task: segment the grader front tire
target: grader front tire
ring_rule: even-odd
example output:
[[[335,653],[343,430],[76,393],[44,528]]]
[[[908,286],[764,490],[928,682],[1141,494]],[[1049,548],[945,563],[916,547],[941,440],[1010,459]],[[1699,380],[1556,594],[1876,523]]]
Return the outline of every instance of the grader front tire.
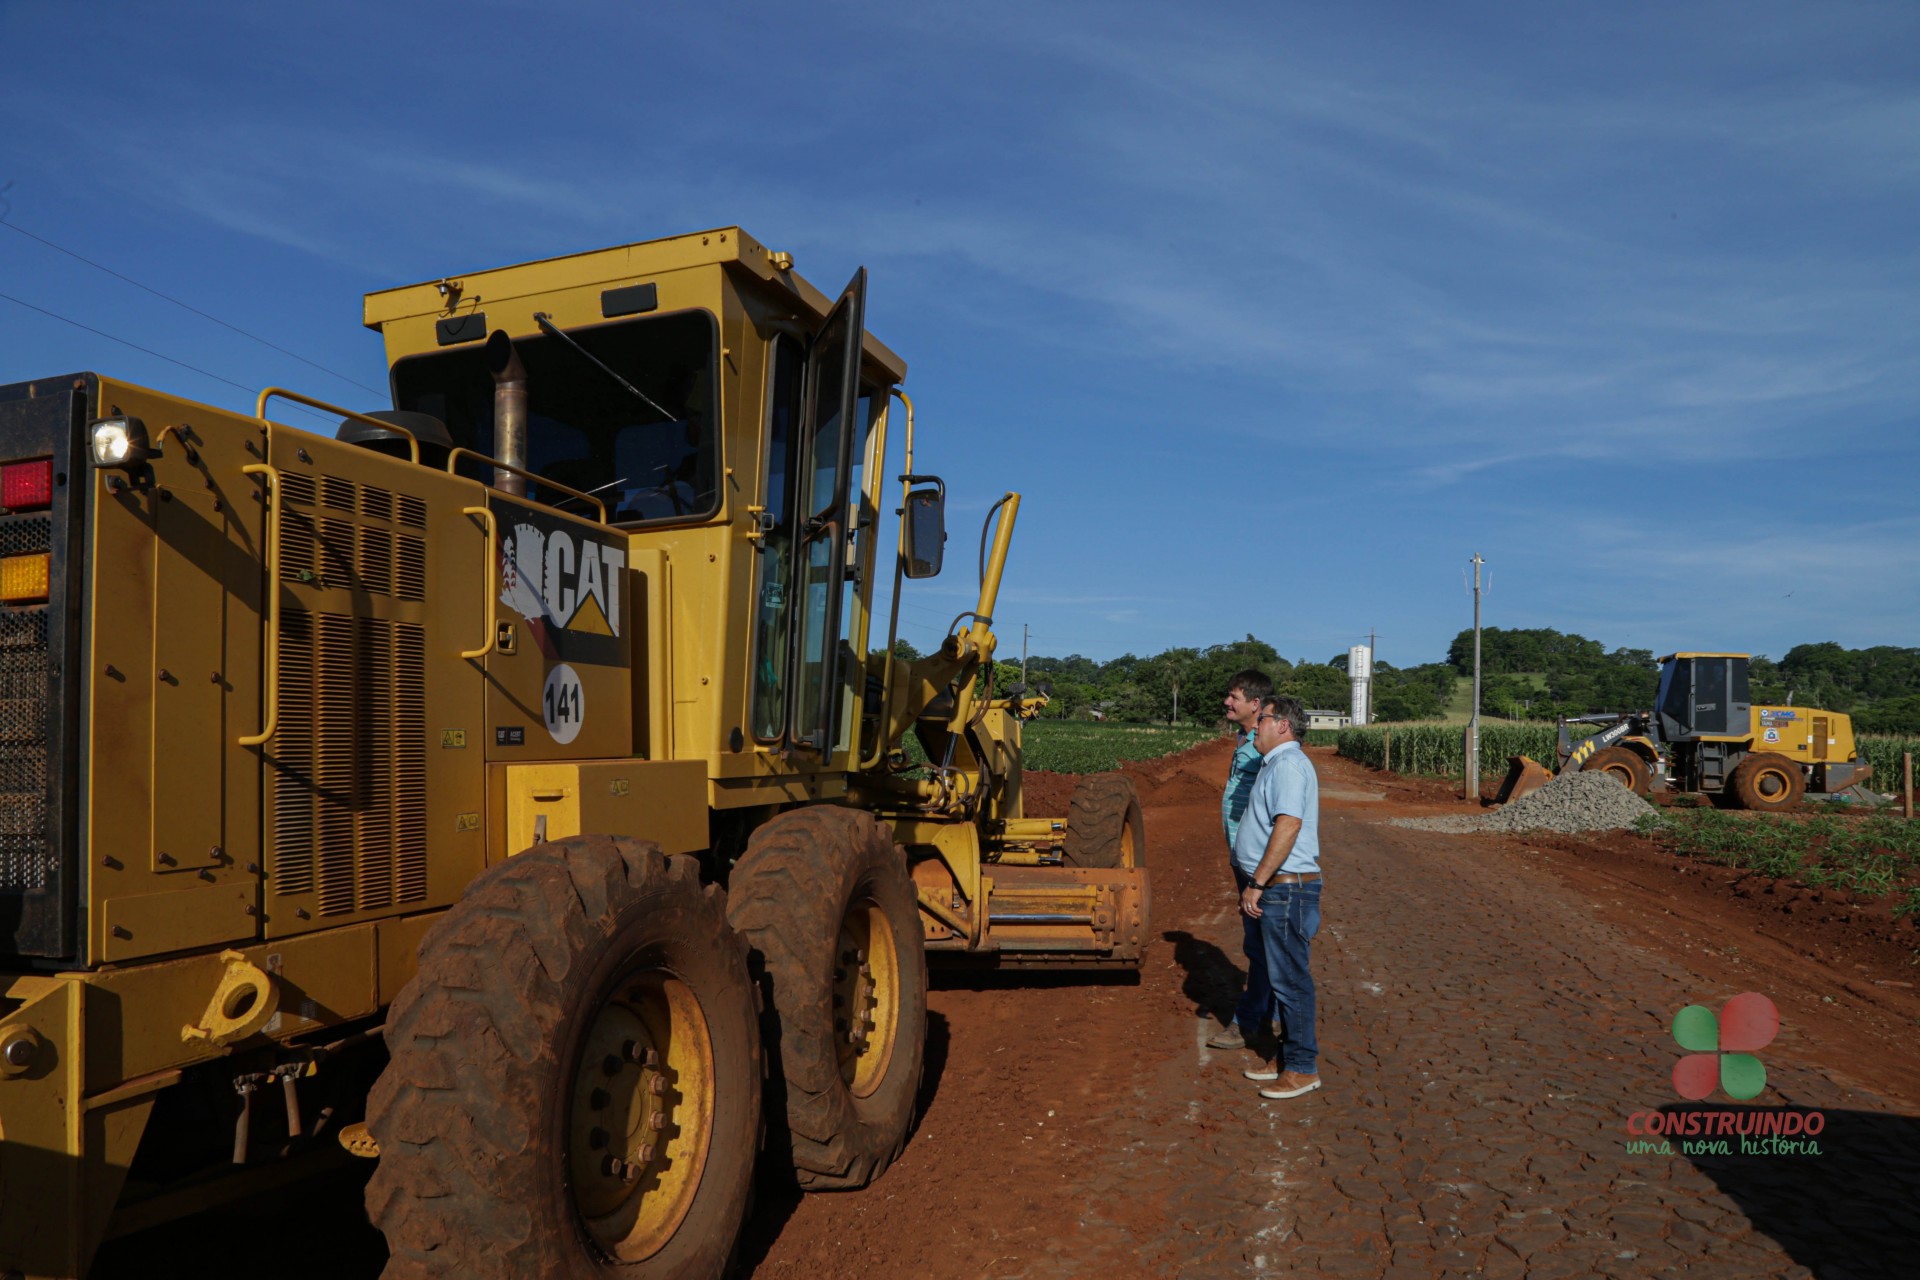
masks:
[[[1132,868],[1144,865],[1145,842],[1142,810],[1132,781],[1124,774],[1113,772],[1086,776],[1077,785],[1070,806],[1063,851],[1065,862],[1085,868]]]
[[[1799,802],[1805,791],[1805,778],[1800,766],[1795,761],[1774,753],[1757,753],[1750,755],[1737,766],[1730,780],[1730,788],[1740,807],[1750,810],[1772,811],[1785,809]]]
[[[815,805],[776,816],[755,833],[730,879],[729,922],[748,940],[756,980],[762,984],[762,1037],[771,1063],[768,1120],[772,1136],[785,1139],[796,1180],[808,1191],[859,1188],[878,1176],[902,1150],[911,1127],[922,1071],[926,1022],[926,969],[923,928],[904,857],[886,828],[868,813]]]
[[[422,942],[417,973],[391,1007],[386,1032],[391,1061],[369,1098],[368,1122],[382,1155],[367,1192],[368,1213],[389,1239],[388,1277],[536,1277],[603,1280],[643,1263],[647,1277],[718,1277],[726,1266],[746,1213],[759,1131],[760,1059],[745,948],[728,927],[720,890],[701,886],[693,858],[665,859],[654,845],[626,839],[583,837],[538,846],[481,876]]]

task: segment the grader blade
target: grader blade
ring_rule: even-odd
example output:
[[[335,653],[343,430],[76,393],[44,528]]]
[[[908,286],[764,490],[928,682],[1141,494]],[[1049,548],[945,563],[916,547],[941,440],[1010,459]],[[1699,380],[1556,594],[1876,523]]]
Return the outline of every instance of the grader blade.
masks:
[[[1524,755],[1509,756],[1509,769],[1496,796],[1495,804],[1505,804],[1521,798],[1538,790],[1552,780],[1553,775],[1543,766]]]

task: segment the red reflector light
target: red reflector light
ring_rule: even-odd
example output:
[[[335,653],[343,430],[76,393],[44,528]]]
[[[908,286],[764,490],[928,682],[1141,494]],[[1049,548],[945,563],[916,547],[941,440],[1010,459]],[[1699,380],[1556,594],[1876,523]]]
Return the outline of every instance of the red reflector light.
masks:
[[[52,459],[9,464],[0,467],[0,506],[16,511],[49,507],[52,500]]]

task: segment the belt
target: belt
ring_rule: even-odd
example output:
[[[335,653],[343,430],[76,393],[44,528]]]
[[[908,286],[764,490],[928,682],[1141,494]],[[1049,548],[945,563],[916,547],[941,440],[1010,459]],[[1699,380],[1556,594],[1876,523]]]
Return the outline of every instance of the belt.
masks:
[[[1321,880],[1321,873],[1293,873],[1279,872],[1270,877],[1267,883],[1268,887],[1275,884],[1298,884],[1316,882]]]

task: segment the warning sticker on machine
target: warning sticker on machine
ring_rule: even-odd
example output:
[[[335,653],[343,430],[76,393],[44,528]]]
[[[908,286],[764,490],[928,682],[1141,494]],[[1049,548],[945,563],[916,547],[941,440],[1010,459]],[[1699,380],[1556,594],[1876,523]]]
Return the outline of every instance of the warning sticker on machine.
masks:
[[[1764,732],[1763,736],[1765,741],[1769,743],[1778,743],[1780,740],[1780,734],[1778,729],[1773,727],[1767,727]]]

